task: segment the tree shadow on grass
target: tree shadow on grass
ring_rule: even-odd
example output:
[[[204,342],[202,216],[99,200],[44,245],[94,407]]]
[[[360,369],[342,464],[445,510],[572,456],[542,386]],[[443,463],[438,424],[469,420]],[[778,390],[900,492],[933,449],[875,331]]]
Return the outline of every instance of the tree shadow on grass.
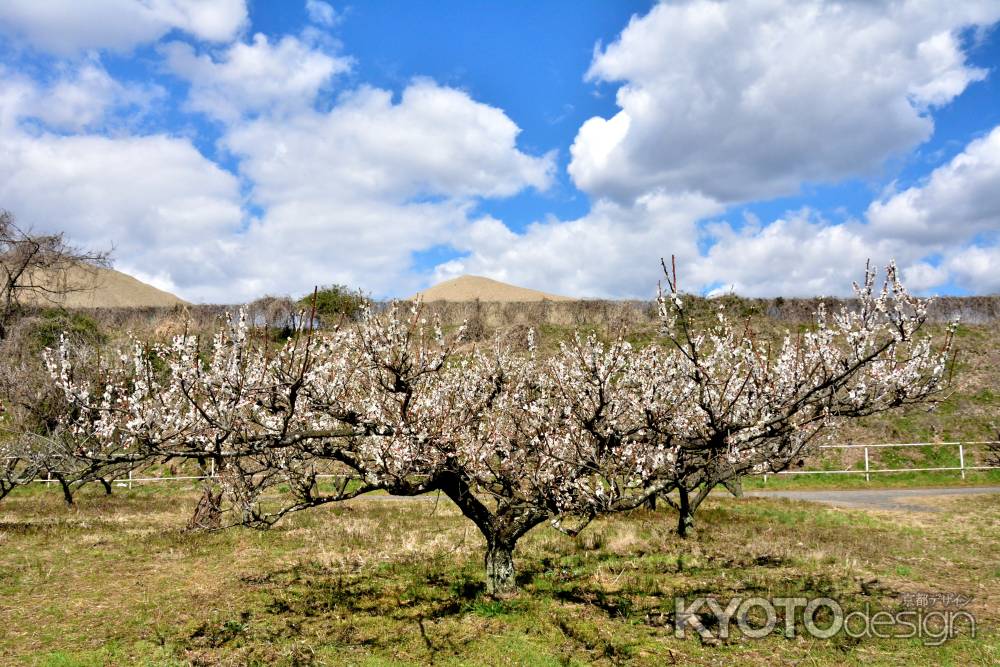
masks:
[[[338,612],[403,621],[415,621],[419,619],[439,619],[464,613],[484,594],[484,584],[460,571],[443,572],[432,571],[410,564],[388,564],[383,571],[343,572],[315,563],[302,563],[280,570],[243,577],[244,583],[265,593],[264,610],[268,613],[310,618]]]

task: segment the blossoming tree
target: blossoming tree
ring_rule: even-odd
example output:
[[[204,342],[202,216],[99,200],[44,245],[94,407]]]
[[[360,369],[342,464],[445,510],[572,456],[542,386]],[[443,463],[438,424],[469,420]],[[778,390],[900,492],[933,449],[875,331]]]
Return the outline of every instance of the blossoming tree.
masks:
[[[926,317],[926,305],[903,291],[891,267],[885,288],[876,295],[871,271],[858,291],[858,305],[829,319],[821,309],[815,329],[772,346],[721,313],[712,329],[696,331],[674,282],[659,304],[667,344],[637,350],[622,340],[606,344],[593,336],[573,339],[550,356],[541,356],[530,342],[524,354],[499,343],[460,350],[461,332],[451,338],[421,317],[419,304],[366,314],[356,325],[321,333],[301,328],[278,350],[241,317],[229,322],[204,351],[200,339],[183,334],[165,346],[135,341],[123,353],[105,358],[97,380],[77,380],[68,344],[48,355],[48,365],[69,406],[60,432],[74,455],[96,467],[178,458],[213,461],[233,523],[266,527],[288,513],[381,490],[404,496],[440,490],[475,524],[485,538],[486,591],[500,595],[515,589],[514,549],[520,537],[543,522],[573,534],[599,514],[635,508],[652,496],[678,490],[679,532],[685,533],[697,508],[715,485],[746,473],[779,470],[801,455],[818,432],[839,420],[926,399],[939,387],[950,341],[938,352],[918,332]],[[332,487],[320,483],[322,473],[339,475]]]
[[[518,354],[500,344],[458,355],[437,326],[427,326],[415,306],[408,316],[395,306],[382,314],[368,316],[355,328],[318,335],[302,330],[276,352],[239,317],[216,335],[206,355],[195,337],[179,336],[169,345],[151,346],[135,340],[126,351],[106,359],[99,383],[76,381],[68,344],[48,355],[49,368],[73,408],[62,432],[77,456],[96,465],[141,465],[148,460],[192,459],[213,461],[235,524],[267,526],[289,512],[356,497],[379,488],[402,496],[441,490],[481,530],[486,542],[487,589],[503,593],[514,587],[513,549],[519,537],[546,520],[571,533],[601,512],[635,506],[656,489],[650,476],[635,475],[649,449],[625,446],[643,430],[632,376],[633,350],[625,343],[606,346],[592,338],[575,340],[552,358]],[[320,493],[316,471],[330,470],[334,463],[341,479],[332,492]],[[280,484],[292,490],[281,502],[261,497]]]
[[[855,301],[831,316],[820,303],[812,329],[774,342],[755,333],[749,321],[733,321],[721,307],[713,327],[696,328],[684,298],[676,290],[676,278],[667,273],[668,293],[660,293],[659,310],[663,333],[670,344],[662,360],[652,364],[667,370],[655,390],[669,395],[670,412],[655,420],[661,437],[679,448],[675,464],[668,472],[677,490],[678,532],[685,535],[695,512],[714,487],[751,473],[780,472],[803,457],[818,434],[844,421],[930,400],[941,389],[957,323],[951,324],[937,349],[925,331],[928,301],[911,296],[899,281],[895,265],[888,266],[882,288],[876,289],[876,272],[869,266],[863,283],[854,285]]]

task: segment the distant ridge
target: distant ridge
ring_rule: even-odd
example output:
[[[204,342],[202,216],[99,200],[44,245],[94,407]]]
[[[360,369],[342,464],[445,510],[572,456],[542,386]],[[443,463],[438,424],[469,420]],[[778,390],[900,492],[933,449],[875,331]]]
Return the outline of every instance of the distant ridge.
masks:
[[[60,306],[68,308],[120,308],[171,307],[187,303],[175,295],[152,286],[124,273],[111,269],[82,265],[60,272],[47,279],[43,276],[36,280],[55,292],[44,297],[36,295],[27,301],[30,305],[43,306]],[[64,288],[69,291],[59,294]]]
[[[411,296],[410,300],[420,297],[426,302],[438,301],[461,302],[479,301],[486,302],[536,302],[545,300],[552,301],[574,301],[575,299],[512,285],[480,276],[464,275],[457,278],[445,281]]]

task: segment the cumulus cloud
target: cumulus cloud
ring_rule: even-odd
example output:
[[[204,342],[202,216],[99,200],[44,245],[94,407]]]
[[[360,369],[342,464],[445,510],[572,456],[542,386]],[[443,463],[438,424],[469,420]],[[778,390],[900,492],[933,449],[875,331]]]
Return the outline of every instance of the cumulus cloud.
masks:
[[[733,3],[691,0],[659,4],[644,16],[634,17],[613,43],[596,49],[587,79],[619,85],[616,100],[621,110],[611,118],[592,117],[581,126],[571,149],[570,175],[595,201],[591,213],[577,220],[537,223],[518,235],[496,220],[479,221],[455,247],[469,255],[438,266],[438,278],[470,271],[582,296],[645,296],[659,256],[674,253],[681,258],[686,290],[712,292],[733,290],[744,295],[846,294],[868,258],[881,265],[895,258],[916,289],[930,291],[954,281],[969,286],[997,256],[982,244],[992,243],[1000,226],[1000,128],[968,146],[964,152],[917,185],[873,202],[863,219],[834,224],[814,210],[792,211],[776,220],[703,222],[738,204],[792,193],[808,182],[829,182],[878,171],[889,157],[911,150],[932,134],[934,108],[947,104],[987,73],[967,63],[959,32],[966,26],[988,26],[1000,18],[1000,6],[991,2],[788,2],[777,0]],[[657,201],[677,208],[673,222],[659,222],[666,212]],[[968,275],[959,272],[956,258],[969,258]]]
[[[111,77],[97,59],[84,61],[76,67],[66,67],[50,82],[42,84],[0,66],[0,84],[5,92],[0,95],[0,127],[12,127],[25,118],[52,130],[76,132],[105,126],[113,116],[127,110],[131,113],[130,123],[142,117],[153,103],[165,94],[161,87],[154,85],[124,85]]]
[[[423,80],[409,84],[396,104],[390,91],[367,87],[345,94],[329,112],[306,112],[280,120],[263,118],[231,130],[224,144],[242,159],[241,170],[254,184],[255,199],[266,206],[292,199],[323,198],[331,203],[344,199],[384,197],[397,202],[419,196],[462,197],[506,197],[526,188],[547,189],[553,175],[554,155],[535,157],[519,151],[515,145],[520,129],[502,110],[477,102],[462,91]]]
[[[865,220],[833,225],[812,211],[804,210],[765,225],[753,221],[738,228],[722,222],[705,228],[713,245],[698,262],[698,283],[749,295],[844,294],[860,266],[869,258],[882,265],[894,258],[900,265],[905,283],[915,291],[930,291],[952,282],[977,294],[998,289],[1000,220],[1000,127],[969,143],[964,150],[917,185],[870,204]]]
[[[977,294],[1000,294],[1000,243],[991,246],[981,247],[969,247],[948,257],[946,264],[948,270],[954,277],[958,284],[972,293]]]
[[[919,248],[888,243],[872,238],[864,224],[856,221],[833,225],[812,210],[805,209],[766,224],[750,222],[737,229],[724,223],[708,226],[707,231],[712,243],[710,249],[694,263],[694,283],[710,293],[734,292],[746,296],[796,296],[841,295],[850,293],[852,280],[858,280],[868,260],[881,267],[894,259],[905,267],[920,254]]]
[[[187,140],[159,135],[139,137],[110,138],[93,135],[66,136],[8,133],[3,136],[0,165],[0,201],[25,225],[39,230],[64,230],[74,242],[93,248],[114,248],[115,258],[123,269],[140,269],[147,274],[165,273],[178,285],[225,284],[225,257],[240,230],[242,217],[238,179],[201,155]],[[196,289],[186,292],[190,296],[200,295]]]
[[[717,202],[696,194],[672,195],[654,194],[641,197],[633,204],[625,205],[608,200],[600,200],[586,216],[569,222],[553,220],[531,224],[523,234],[514,234],[499,221],[491,218],[478,221],[452,243],[458,249],[469,254],[438,266],[434,278],[441,280],[468,273],[482,275],[560,294],[610,298],[625,297],[652,298],[660,275],[659,259],[675,254],[684,262],[698,258],[696,221],[723,212]]]
[[[331,56],[292,36],[285,36],[273,43],[263,34],[256,34],[250,43],[237,42],[226,49],[217,60],[207,54],[198,55],[193,47],[183,42],[172,42],[161,47],[167,66],[173,73],[189,81],[191,85],[188,107],[226,122],[234,122],[245,114],[287,112],[310,106],[318,92],[334,75],[348,71],[352,65],[349,58]]]
[[[86,64],[71,75],[62,77],[37,96],[30,108],[26,112],[54,128],[78,131],[101,122],[109,109],[125,96],[125,88],[110,77],[104,69],[93,64]]]
[[[199,39],[216,42],[230,41],[237,34],[247,20],[247,10],[244,0],[89,0],[82,2],[75,0],[5,0],[0,6],[0,32],[24,41],[36,48],[59,55],[70,55],[89,49],[106,49],[126,51],[140,44],[157,40],[175,28]]]
[[[927,108],[947,103],[986,73],[967,64],[957,32],[963,27],[992,24],[1000,15],[996,2],[809,2],[766,0],[728,3],[710,0],[658,4],[644,17],[634,17],[615,42],[597,50],[587,76],[590,80],[621,83],[616,99],[621,111],[609,119],[594,117],[582,125],[574,142],[569,170],[577,185],[593,195],[627,200],[659,188],[671,192],[692,190],[729,203],[794,193],[803,182],[827,182],[876,171],[887,158],[911,149],[929,137],[934,125]]]
[[[869,259],[882,267],[893,258],[906,268],[923,255],[919,246],[874,240],[864,223],[855,221],[835,226],[808,208],[764,224],[751,218],[738,228],[723,220],[705,225],[698,222],[721,215],[723,206],[701,195],[673,196],[658,194],[642,196],[630,206],[603,199],[585,216],[577,220],[536,223],[519,235],[491,217],[474,223],[452,245],[468,255],[438,265],[433,278],[437,281],[469,273],[572,296],[649,299],[655,294],[656,282],[661,278],[660,259],[676,254],[682,291],[711,294],[734,292],[746,296],[795,296],[840,295],[850,292],[852,280],[856,280]],[[929,289],[943,281],[926,280],[914,289]]]
[[[931,247],[966,240],[979,233],[1000,232],[1000,127],[993,129],[988,135],[972,142],[947,164],[934,170],[925,182],[871,204],[867,212],[873,233],[882,237],[922,243]]]
[[[904,285],[913,292],[922,292],[930,290],[948,281],[949,277],[948,271],[945,267],[921,261],[903,268],[901,275]]]
[[[75,244],[96,249],[113,249],[118,268],[149,278],[162,287],[184,286],[188,297],[198,298],[200,285],[227,285],[228,262],[238,249],[244,216],[238,178],[202,155],[188,139],[159,134],[133,136],[125,132],[110,137],[88,131],[95,126],[105,127],[110,114],[148,92],[146,88],[133,89],[113,80],[96,61],[86,61],[77,69],[67,69],[56,79],[43,85],[0,67],[0,175],[0,206],[13,212],[24,226],[42,231],[64,231]]]
[[[247,284],[246,289],[301,290],[303,285],[334,280],[363,285],[379,294],[403,294],[420,286],[411,270],[411,253],[445,243],[469,224],[474,202],[479,198],[508,196],[526,188],[547,189],[552,176],[554,155],[534,156],[521,152],[515,144],[519,129],[501,110],[472,100],[465,92],[418,80],[405,89],[397,103],[389,91],[365,87],[344,95],[329,112],[306,111],[284,119],[262,118],[231,129],[223,144],[239,158],[241,174],[252,184],[251,199],[266,211],[246,232],[246,249],[259,284]]]
[[[526,188],[547,189],[554,171],[554,154],[535,156],[520,151],[516,144],[519,128],[502,110],[474,101],[467,93],[425,80],[412,82],[395,101],[392,92],[366,87],[342,94],[330,110],[321,111],[312,104],[323,78],[335,69],[334,60],[322,60],[292,37],[272,44],[260,36],[251,45],[236,44],[218,61],[197,57],[191,61],[192,99],[221,116],[235,115],[223,126],[220,144],[239,164],[239,178],[200,153],[189,139],[158,134],[101,136],[90,131],[124,94],[125,88],[107,76],[95,60],[46,85],[0,70],[0,201],[26,224],[42,230],[65,230],[75,242],[92,247],[114,247],[117,266],[190,299],[231,302],[253,298],[265,292],[298,292],[315,283],[341,282],[365,286],[379,294],[400,294],[419,286],[411,267],[413,252],[443,244],[470,225],[478,199],[509,196]],[[297,81],[303,61],[315,63],[320,74]],[[208,104],[210,91],[228,99],[229,111]],[[64,104],[57,116],[46,111],[54,99]],[[288,87],[280,90],[256,85],[266,79]]]
[[[599,199],[591,213],[575,221],[551,221],[530,226],[523,234],[515,234],[495,219],[478,223],[455,246],[469,255],[440,265],[437,278],[453,277],[464,272],[479,273],[573,295],[590,296],[648,296],[649,276],[659,256],[677,254],[680,259],[685,290],[710,293],[733,292],[749,296],[789,296],[846,295],[869,259],[880,267],[895,259],[906,283],[912,290],[931,293],[951,284],[978,293],[998,291],[1000,265],[1000,127],[973,141],[951,161],[934,170],[919,184],[871,203],[864,218],[834,223],[807,207],[766,223],[749,216],[743,221],[698,222],[719,216],[725,207],[713,199],[689,193],[680,198],[658,192],[641,196],[632,206]]]
[[[844,294],[869,258],[881,265],[895,257],[913,288],[928,291],[952,285],[978,292],[998,290],[1000,128],[969,144],[961,154],[906,190],[889,192],[873,202],[862,219],[835,224],[807,208],[766,222],[727,220],[735,204],[795,191],[804,181],[830,181],[879,169],[887,157],[919,145],[933,129],[931,114],[986,74],[967,64],[958,28],[990,24],[1000,13],[997,3],[796,3],[773,0],[739,4],[699,0],[660,5],[631,22],[613,44],[596,50],[588,78],[618,85],[619,114],[584,122],[571,149],[570,176],[592,199],[591,211],[575,220],[541,219],[519,232],[477,210],[481,200],[548,188],[554,179],[555,153],[531,154],[517,147],[520,128],[502,109],[475,101],[467,92],[418,78],[398,93],[366,86],[324,95],[351,63],[321,31],[339,19],[331,4],[310,0],[305,7],[312,25],[297,36],[240,38],[247,14],[242,2],[100,0],[88,6],[86,26],[76,3],[47,18],[48,5],[15,1],[0,7],[0,32],[74,58],[60,62],[43,81],[0,66],[0,203],[40,230],[66,230],[77,244],[115,248],[119,267],[189,299],[232,302],[274,292],[302,293],[312,284],[338,282],[362,286],[378,295],[403,295],[436,281],[469,272],[568,295],[649,298],[655,290],[661,256],[677,255],[683,290],[758,295]],[[170,40],[157,48],[163,69],[190,83],[185,108],[221,121],[205,130],[236,174],[198,152],[193,139],[159,133],[136,136],[136,125],[120,124],[123,110],[142,112],[163,91],[113,80],[91,49],[128,49],[176,31],[221,45]],[[413,267],[415,253],[448,245],[463,255],[429,270]]]

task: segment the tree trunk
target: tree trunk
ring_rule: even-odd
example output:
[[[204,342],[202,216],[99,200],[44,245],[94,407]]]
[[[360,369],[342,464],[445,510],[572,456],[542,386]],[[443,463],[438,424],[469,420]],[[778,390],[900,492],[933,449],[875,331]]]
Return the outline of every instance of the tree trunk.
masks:
[[[203,494],[196,507],[194,513],[187,526],[188,530],[216,530],[220,528],[222,517],[221,502],[222,492],[213,493],[212,488],[206,485]]]
[[[725,487],[735,498],[743,498],[743,491],[741,481],[739,477],[737,477],[722,482]]]
[[[108,496],[112,495],[112,487],[111,482],[102,477],[98,479],[103,486],[106,494]]]
[[[488,544],[485,558],[486,574],[486,594],[499,597],[513,594],[516,589],[515,569],[513,559],[514,545],[503,541],[492,541]]]
[[[61,487],[65,503],[69,506],[74,506],[74,501],[72,491],[69,484],[62,475],[56,474],[55,476]]]
[[[689,528],[693,527],[693,518],[688,491],[683,485],[678,485],[679,496],[678,511],[678,521],[677,532],[679,536],[683,538],[687,537]]]

